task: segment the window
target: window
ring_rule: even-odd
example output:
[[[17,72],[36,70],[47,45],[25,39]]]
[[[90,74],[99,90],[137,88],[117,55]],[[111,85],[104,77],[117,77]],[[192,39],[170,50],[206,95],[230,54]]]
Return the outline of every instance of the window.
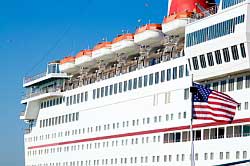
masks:
[[[248,102],[245,102],[245,104],[244,109],[247,110],[248,110],[248,104],[249,106]]]
[[[173,70],[173,79],[177,79],[177,67],[174,67]]]
[[[231,91],[235,90],[234,89],[234,79],[230,79],[229,82],[228,90]]]
[[[210,154],[210,160],[213,160],[214,158],[214,153],[212,151]]]
[[[247,151],[243,151],[243,159],[247,159]]]
[[[233,127],[231,126],[229,127],[227,127],[226,130],[226,137],[229,138],[233,137]]]
[[[219,83],[218,82],[214,82],[213,85],[213,90],[214,90],[218,91],[218,87]]]
[[[242,132],[242,126],[234,126],[234,137],[241,137],[241,132],[242,134],[241,130]]]
[[[171,79],[171,69],[167,69],[167,81],[170,81]],[[250,75],[249,77],[249,83],[250,81]]]
[[[211,129],[210,130],[210,139],[217,139],[217,128],[213,128]]]
[[[202,68],[206,68],[206,61],[204,53],[203,55],[200,55],[200,60],[201,66]]]
[[[230,56],[228,48],[224,48],[223,51],[224,61],[226,62],[230,62]]]
[[[214,66],[213,54],[211,52],[207,54],[208,62],[209,67],[210,66]]]
[[[153,85],[153,74],[152,72],[149,76],[149,85]]]
[[[220,127],[219,129],[218,127],[218,138],[221,139],[219,138],[224,138],[225,131],[224,127]]]
[[[97,98],[101,97],[100,96],[100,88],[97,88]]]
[[[204,160],[208,160],[208,153],[204,153]]]
[[[165,70],[162,70],[161,73],[161,82],[164,82],[165,80],[166,75],[165,74]]]
[[[224,81],[221,81],[221,92],[226,92],[226,84],[227,84],[226,80],[222,80]]]
[[[244,43],[242,43],[240,44],[241,54],[243,58],[246,58],[246,52],[245,48]]]
[[[105,86],[105,96],[108,96],[109,90],[109,88],[108,90],[109,86]]]
[[[199,66],[197,57],[192,57],[193,64],[194,70],[199,70]]]
[[[102,87],[101,90],[101,97],[104,97],[104,87]]]
[[[226,152],[226,158],[227,160],[230,159],[230,152]]]
[[[237,77],[237,90],[241,90],[243,87],[243,77],[239,77],[238,79]]]
[[[236,159],[239,159],[240,157],[240,152],[238,151],[236,151]]]
[[[247,77],[246,75],[246,79],[245,86],[246,88],[250,88],[250,75],[248,75]]]
[[[144,87],[147,87],[148,83],[148,75],[144,75]]]
[[[137,89],[137,78],[134,78],[133,81],[133,89]]]
[[[122,83],[123,82],[119,82],[119,93],[122,93],[122,87],[123,89]]]
[[[231,49],[233,57],[234,60],[238,60],[239,59],[239,55],[237,47],[237,45],[233,46],[232,45]]]
[[[123,84],[123,91],[126,92],[127,90],[127,81],[124,81]]]
[[[115,83],[114,86],[114,94],[117,94],[118,90],[117,83]]]
[[[110,95],[114,94],[113,93],[113,85],[110,85],[109,92]]]
[[[96,89],[94,89],[93,92],[93,99],[97,98],[96,97]],[[68,99],[68,98],[67,97],[67,99]]]
[[[217,65],[218,64],[222,64],[222,61],[221,54],[220,50],[216,50],[215,53],[215,57]]]
[[[189,98],[189,88],[185,88],[187,89],[184,89],[184,100],[188,100]]]
[[[138,88],[142,88],[142,77],[139,77],[138,80]]]
[[[184,65],[180,65],[182,66],[179,66],[179,78],[183,78],[184,74]]]
[[[159,72],[156,72],[155,75],[155,84],[158,84],[159,82]]]
[[[223,160],[223,152],[220,152],[220,160]]]

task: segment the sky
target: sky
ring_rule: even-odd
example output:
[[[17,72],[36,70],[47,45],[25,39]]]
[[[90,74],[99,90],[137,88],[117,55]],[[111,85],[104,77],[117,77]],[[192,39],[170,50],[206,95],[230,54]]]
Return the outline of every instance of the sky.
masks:
[[[0,57],[2,57],[0,68],[0,104],[1,108],[0,125],[0,166],[24,166],[23,132],[26,126],[19,118],[20,112],[26,108],[19,103],[24,92],[22,85],[23,77],[37,74],[45,71],[47,63],[54,60],[59,60],[68,55],[74,55],[82,49],[93,48],[93,46],[104,39],[110,41],[119,34],[126,32],[134,32],[136,28],[147,23],[161,23],[164,17],[167,13],[168,0],[110,0],[106,1],[98,0],[0,0]]]

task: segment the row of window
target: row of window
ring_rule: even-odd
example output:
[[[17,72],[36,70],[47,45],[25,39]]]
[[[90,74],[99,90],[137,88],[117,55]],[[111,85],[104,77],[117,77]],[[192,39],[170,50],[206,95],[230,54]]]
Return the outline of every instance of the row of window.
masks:
[[[226,138],[239,137],[243,137],[250,136],[250,125],[239,125],[235,126],[224,127],[210,128],[212,129],[194,130],[193,133],[193,140],[200,140],[219,139]],[[179,132],[165,133],[164,136],[164,143],[184,142],[190,141],[190,131],[182,131],[184,132]]]
[[[75,129],[71,131],[59,132],[58,133],[47,134],[39,136],[30,137],[25,139],[26,142],[35,142],[44,140],[51,139],[59,137],[84,134],[98,132],[114,130],[122,128],[135,127],[137,127],[143,125],[148,125],[158,123],[166,122],[174,120],[174,115],[172,112],[171,114],[167,114],[163,116],[160,115],[156,116],[151,117],[153,118],[148,117],[140,119],[135,119],[135,120],[119,122],[106,124],[83,128],[81,129]],[[78,121],[79,119],[79,112],[71,114],[65,115],[64,115],[54,118],[47,119],[43,120],[40,121],[40,125],[42,125],[42,127],[46,127],[46,124],[52,126],[52,124],[57,125],[70,122]],[[187,113],[185,112],[179,112],[176,119],[186,119],[187,117]]]
[[[245,15],[241,15],[233,18],[213,25],[196,31],[191,33],[188,33],[186,36],[186,47],[189,47],[202,43],[224,36],[228,35],[235,32],[235,26],[244,22],[245,18]]]
[[[222,9],[226,9],[227,8],[235,5],[241,3],[245,1],[246,0],[222,0]]]
[[[187,160],[187,159],[191,160],[191,155],[183,154],[178,154],[174,155],[168,154],[164,154],[166,155],[140,156],[136,156],[117,158],[113,158],[107,159],[109,158],[91,160],[79,161],[55,162],[57,163],[46,163],[34,165],[26,165],[29,166],[100,166],[115,165],[119,165],[124,164],[122,165],[129,164],[142,164],[146,163],[146,164],[150,163],[154,164],[155,163],[160,163],[164,162],[165,163],[170,162],[168,163],[175,162],[183,162]],[[215,154],[219,155],[218,156],[218,159],[223,160],[229,160],[233,158],[237,160],[241,159],[248,159],[248,154],[246,150],[242,150],[244,151],[238,151],[232,152],[226,151],[228,152],[217,152],[219,153],[211,152],[207,152],[203,154],[195,153],[194,156],[194,160],[198,161],[201,160],[214,160],[215,158]]]
[[[88,100],[88,92],[86,91],[87,92],[77,94],[70,96],[69,95],[66,99],[66,106],[70,106],[68,105],[83,103],[84,101],[87,102]]]
[[[223,63],[227,63],[231,61],[231,59],[234,60],[239,60],[240,58],[237,44],[233,46],[231,46],[231,53],[232,57],[231,58],[229,48],[225,48],[221,50],[216,50],[214,53],[210,52],[205,55],[203,54],[198,56],[192,57],[192,62],[194,71],[195,70],[199,70],[201,66],[202,70],[203,68],[207,68],[209,66],[214,66],[215,64],[219,65]],[[240,47],[241,55],[244,58],[246,58],[246,53],[244,43],[241,43],[239,47]],[[190,58],[189,60],[188,59],[190,65]]]
[[[75,113],[73,113],[60,116],[46,119],[40,120],[40,128],[48,127],[62,124],[72,122],[78,121],[79,119],[79,112]]]
[[[64,102],[64,98],[62,97],[57,98],[51,99],[41,102],[40,108],[43,109],[48,107],[52,107],[53,106],[62,104]]]
[[[222,92],[238,90],[242,90],[244,88],[248,89],[249,87],[250,89],[250,75],[246,75],[248,76],[242,76],[235,78],[230,78],[226,80],[222,80],[218,82],[218,81],[211,83],[206,83],[205,86],[214,90]]]
[[[149,86],[156,84],[162,83],[166,81],[170,81],[172,79],[174,80],[178,78],[183,78],[185,74],[187,76],[189,75],[187,65],[186,66],[186,70],[184,69],[184,65],[180,65],[182,66],[170,68],[166,70],[162,70],[161,72],[157,72],[146,75],[136,78],[117,83],[107,86],[99,88],[93,90],[93,99],[105,97],[103,96],[110,96],[114,94],[121,93],[133,90],[134,89],[141,88]]]

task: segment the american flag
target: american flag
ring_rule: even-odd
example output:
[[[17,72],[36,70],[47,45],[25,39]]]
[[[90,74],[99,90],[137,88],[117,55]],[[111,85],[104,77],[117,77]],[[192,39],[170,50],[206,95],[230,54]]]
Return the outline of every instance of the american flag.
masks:
[[[196,90],[197,91],[193,93],[193,117],[194,119],[205,120],[211,120],[219,122],[230,122],[233,120],[237,106],[239,105],[235,100],[228,95],[225,94],[214,90],[212,90],[201,85],[194,83],[193,86]]]

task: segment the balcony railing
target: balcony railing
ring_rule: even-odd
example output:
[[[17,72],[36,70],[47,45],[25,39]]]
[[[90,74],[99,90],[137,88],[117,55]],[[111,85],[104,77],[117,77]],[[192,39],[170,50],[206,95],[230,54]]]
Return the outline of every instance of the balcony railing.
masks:
[[[45,72],[32,76],[28,77],[24,77],[23,82],[23,84],[25,84],[35,80],[43,77],[46,76],[46,72]]]
[[[48,93],[55,92],[60,92],[64,89],[63,88],[62,86],[57,86],[59,87],[49,88],[48,88],[44,90],[44,89],[40,91],[32,93],[26,94],[26,95],[22,97],[22,101],[23,100],[33,97]]]

